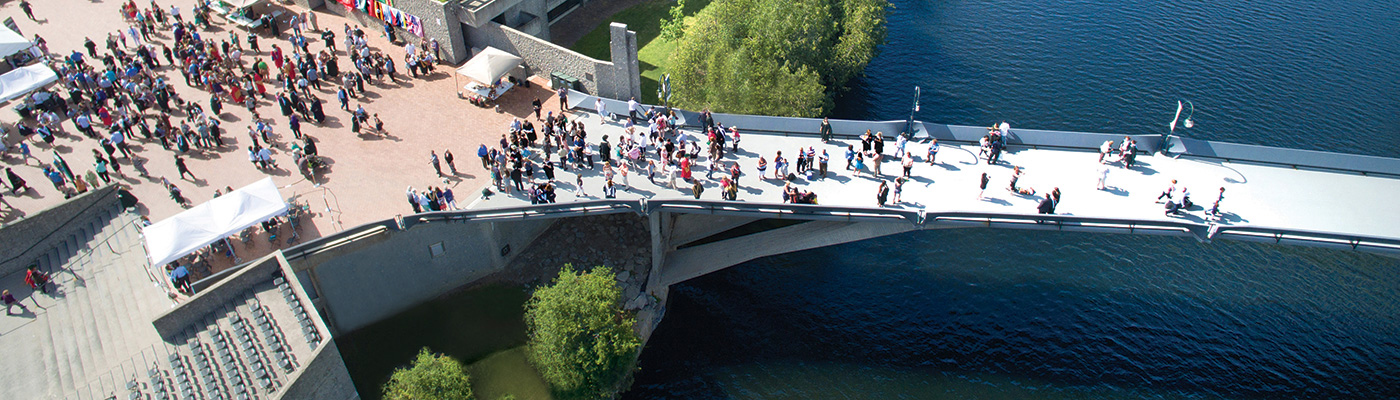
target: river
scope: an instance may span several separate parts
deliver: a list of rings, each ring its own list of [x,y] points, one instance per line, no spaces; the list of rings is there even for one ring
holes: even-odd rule
[[[645,350],[629,399],[989,398],[1400,398],[1400,260],[1359,253],[1221,241],[1205,245],[1181,238],[963,229],[918,232],[757,260],[672,287],[668,314]],[[861,78],[838,100],[834,118],[901,120],[909,115],[914,85],[922,86],[920,121],[987,126],[1005,120],[1014,127],[1139,134],[1165,132],[1180,99],[1192,102],[1195,127],[1176,131],[1187,137],[1400,158],[1400,6],[1378,0],[1217,2],[1201,1],[892,1],[889,40]],[[1378,203],[1375,212],[1395,212]]]

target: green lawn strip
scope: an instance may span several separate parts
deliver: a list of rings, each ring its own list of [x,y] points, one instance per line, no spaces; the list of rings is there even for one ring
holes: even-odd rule
[[[675,46],[672,42],[659,38],[661,22],[669,16],[669,10],[675,3],[668,0],[656,0],[642,3],[620,12],[585,35],[574,45],[573,50],[590,57],[601,60],[610,60],[609,34],[608,27],[611,22],[621,22],[627,24],[629,29],[636,32],[639,45],[638,57],[641,63],[640,68],[642,97],[639,101],[650,104],[659,104],[657,93],[662,75],[669,65],[669,57]],[[686,16],[694,15],[710,3],[710,0],[688,0],[686,6]]]

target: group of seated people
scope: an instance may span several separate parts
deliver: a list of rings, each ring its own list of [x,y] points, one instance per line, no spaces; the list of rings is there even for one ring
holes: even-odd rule
[[[783,188],[783,200],[785,203],[802,204],[817,204],[817,195],[811,191],[800,190],[790,182]]]

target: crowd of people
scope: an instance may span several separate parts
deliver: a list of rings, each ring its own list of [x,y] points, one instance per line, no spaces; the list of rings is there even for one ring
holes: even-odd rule
[[[433,74],[441,54],[436,40],[407,43],[401,56],[388,55],[371,47],[364,31],[346,24],[339,30],[310,28],[315,13],[303,13],[288,20],[289,34],[279,31],[276,20],[263,21],[268,36],[228,29],[226,34],[210,33],[209,7],[199,4],[182,16],[180,7],[127,0],[117,9],[127,26],[109,33],[100,41],[88,37],[77,50],[67,52],[49,48],[46,39],[36,34],[33,39],[35,57],[58,74],[58,86],[26,95],[20,100],[26,117],[5,133],[3,157],[19,156],[26,165],[34,166],[64,199],[121,180],[135,184],[128,174],[144,177],[162,186],[174,203],[187,208],[192,203],[180,182],[205,183],[185,164],[189,158],[206,159],[243,148],[252,167],[268,174],[279,174],[278,160],[284,152],[307,179],[314,182],[325,165],[313,136],[302,133],[302,123],[323,126],[329,122],[324,105],[327,94],[336,96],[351,122],[346,124],[355,134],[388,135],[382,120],[355,100],[366,96],[366,82],[395,82]],[[6,167],[3,182],[12,194],[40,195],[26,180],[23,166]],[[245,109],[252,118],[246,121],[247,141],[230,140],[227,124],[240,120],[227,113],[230,106]],[[61,137],[94,143],[90,161],[55,141]],[[171,163],[180,174],[175,180],[149,174],[145,165],[156,160]],[[432,189],[434,199],[445,198],[441,208],[456,208],[450,190]],[[203,93],[195,100],[175,89],[179,81]],[[264,105],[276,104],[281,114],[265,113]],[[291,133],[286,139],[276,133],[281,126]],[[288,40],[267,46],[267,37]],[[157,144],[161,147],[134,146],[134,142]],[[231,248],[217,251],[211,247],[209,253],[231,253]]]

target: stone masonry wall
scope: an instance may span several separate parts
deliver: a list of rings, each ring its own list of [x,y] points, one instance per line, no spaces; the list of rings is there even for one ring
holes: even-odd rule
[[[459,63],[469,57],[462,40],[462,30],[456,29],[460,24],[455,16],[447,15],[448,11],[457,9],[456,0],[445,1],[433,0],[397,0],[393,2],[395,8],[419,18],[422,22],[425,37],[421,38],[411,34],[405,29],[395,29],[402,40],[411,40],[416,43],[421,39],[438,40],[442,53],[442,61],[451,64]],[[362,12],[344,7],[337,1],[311,0],[295,0],[299,3],[304,1],[315,2],[324,1],[325,10],[356,21],[363,26],[367,35],[382,34],[383,22]],[[341,27],[333,27],[321,26],[322,29],[335,29],[337,40],[343,40]],[[384,50],[386,54],[392,55],[401,62],[402,53]]]
[[[615,93],[614,67],[611,62],[600,61],[507,27],[491,22],[487,22],[480,28],[473,28],[467,25],[463,25],[467,31],[466,39],[471,48],[482,49],[489,47],[494,47],[519,56],[524,59],[527,75],[546,77],[555,72],[561,72],[577,79],[581,82],[583,91],[589,93]]]
[[[0,229],[0,270],[0,276],[20,271],[35,261],[37,255],[45,253],[69,236],[75,230],[79,229],[80,224],[69,224],[73,222],[87,223],[103,208],[116,207],[118,201],[116,186],[109,185],[80,195],[50,208],[27,216]],[[30,181],[31,187],[37,183]]]

